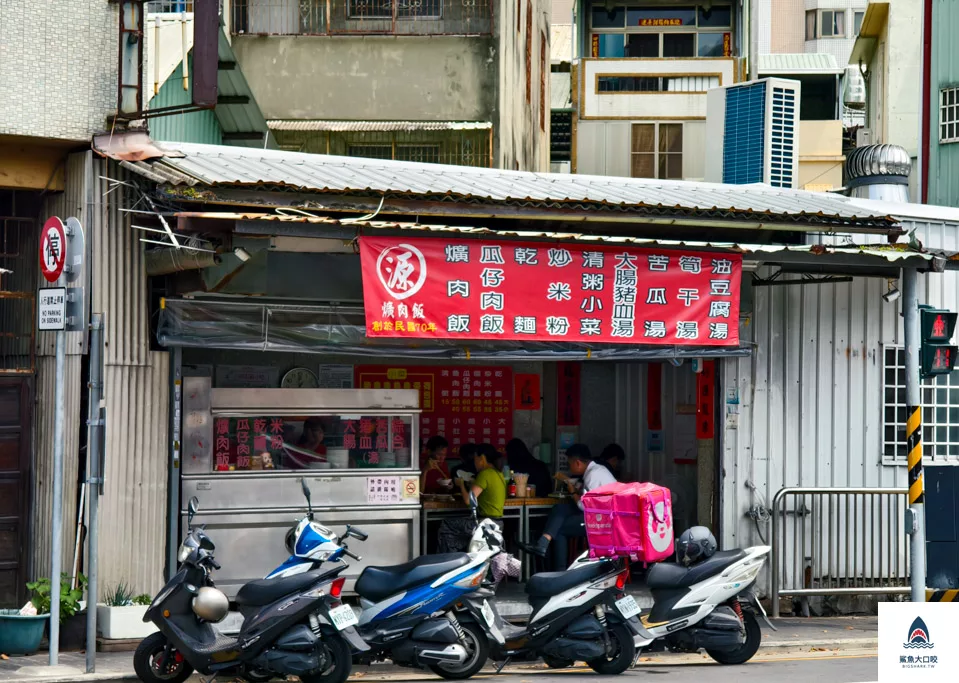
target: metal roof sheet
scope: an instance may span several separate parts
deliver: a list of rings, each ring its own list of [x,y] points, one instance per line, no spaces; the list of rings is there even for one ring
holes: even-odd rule
[[[471,130],[488,130],[492,128],[492,122],[420,121],[348,121],[326,120],[270,120],[266,123],[272,131],[300,131],[359,132],[428,131]]]
[[[333,156],[260,149],[179,143],[164,143],[164,157],[130,162],[130,168],[148,177],[164,176],[170,185],[242,186],[278,187],[317,192],[434,198],[554,208],[631,211],[638,214],[669,218],[679,216],[764,224],[771,227],[788,221],[798,230],[828,225],[842,231],[899,232],[894,219],[851,204],[847,197],[757,185],[727,185],[711,183],[565,174],[536,173],[472,167]],[[112,156],[110,148],[97,148],[105,156]]]
[[[571,88],[571,74],[567,72],[552,72],[550,75],[550,87],[551,109],[572,109]]]
[[[550,43],[551,63],[571,62],[572,58],[572,25],[568,24],[551,24],[550,29]]]
[[[288,224],[297,224],[379,230],[398,230],[431,233],[456,233],[476,237],[491,236],[521,240],[543,240],[586,243],[623,244],[638,246],[655,246],[669,248],[715,249],[750,254],[805,253],[814,255],[829,254],[860,254],[880,257],[892,262],[915,257],[929,260],[935,255],[911,248],[908,244],[883,245],[761,244],[734,242],[679,240],[545,231],[497,230],[482,227],[367,220],[311,215],[299,210],[289,210],[278,213],[188,212],[178,212],[177,217]],[[324,237],[319,233],[314,237]]]
[[[245,96],[249,101],[245,104],[217,104],[214,111],[222,129],[225,134],[236,133],[263,132],[267,137],[267,146],[275,149],[276,143],[268,129],[267,123],[245,78],[235,55],[222,27],[219,32],[218,59],[221,63],[233,63],[233,69],[219,69],[217,75],[218,95],[225,97]],[[260,148],[264,147],[264,140],[236,140],[227,144]]]
[[[844,71],[838,64],[834,55],[825,53],[781,53],[779,54],[760,54],[758,58],[758,73],[783,75],[794,74],[798,75],[805,74],[840,74]]]

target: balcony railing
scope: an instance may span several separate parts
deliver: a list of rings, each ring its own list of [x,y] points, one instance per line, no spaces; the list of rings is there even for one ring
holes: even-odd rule
[[[492,0],[233,0],[231,12],[231,29],[234,34],[249,35],[367,35],[373,34],[392,35],[492,35]]]
[[[421,130],[369,131],[307,131],[285,130],[273,127],[273,133],[281,149],[300,152],[441,164],[486,167],[491,166],[491,129],[477,129],[440,131]]]

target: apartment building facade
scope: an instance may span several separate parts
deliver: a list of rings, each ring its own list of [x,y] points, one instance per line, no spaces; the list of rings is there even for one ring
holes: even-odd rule
[[[706,90],[743,80],[746,64],[741,58],[742,14],[737,4],[716,2],[686,3],[635,3],[577,0],[573,6],[573,37],[572,102],[574,107],[572,170],[579,173],[671,179],[702,179],[704,174]]]
[[[425,0],[413,3],[394,0],[224,0],[224,26],[239,65],[279,147],[295,151],[539,171],[548,170],[549,128],[549,5],[543,0]]]

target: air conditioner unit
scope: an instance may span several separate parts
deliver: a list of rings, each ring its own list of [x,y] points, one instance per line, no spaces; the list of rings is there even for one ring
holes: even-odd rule
[[[800,82],[775,77],[759,80],[712,89],[707,92],[707,110],[705,176],[707,181],[737,184],[764,183],[774,187],[798,188]]]

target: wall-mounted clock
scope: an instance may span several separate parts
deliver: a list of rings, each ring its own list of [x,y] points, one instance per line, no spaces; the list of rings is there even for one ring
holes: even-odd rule
[[[281,381],[281,388],[314,389],[318,387],[318,380],[315,374],[307,368],[303,367],[296,367],[285,373]]]

